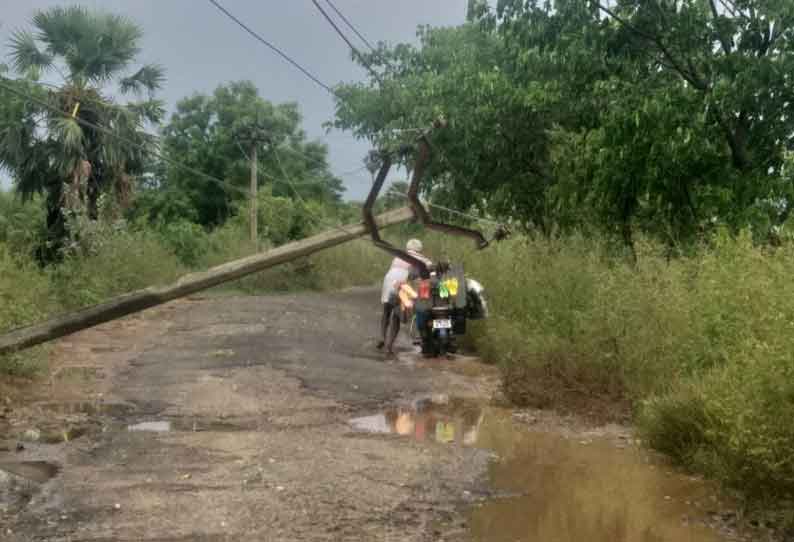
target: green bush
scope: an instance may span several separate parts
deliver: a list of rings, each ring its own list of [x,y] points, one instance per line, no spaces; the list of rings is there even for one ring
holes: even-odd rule
[[[700,337],[699,349],[690,353],[688,363],[701,369],[682,382],[673,384],[670,390],[643,401],[639,419],[640,427],[652,445],[668,453],[682,463],[709,474],[756,497],[780,497],[794,495],[794,427],[790,424],[794,414],[794,286],[790,272],[794,266],[794,251],[790,245],[772,252],[752,246],[747,235],[735,241],[722,237],[715,248],[698,259],[690,288],[691,323]]]
[[[0,242],[5,244],[15,254],[33,255],[37,246],[45,236],[46,223],[44,207],[39,198],[35,198],[31,201],[24,202],[15,194],[0,189]]]
[[[11,252],[5,243],[0,242],[0,332],[5,332],[41,320],[59,308],[54,302],[46,275],[27,257],[23,255],[12,256]],[[25,374],[32,372],[41,367],[45,359],[45,350],[40,348],[8,356],[0,356],[0,373]]]
[[[376,247],[366,239],[360,239],[335,247],[312,256],[309,261],[316,276],[315,287],[321,290],[338,290],[355,286],[366,286],[380,284],[389,266],[391,256]]]
[[[272,246],[276,246],[312,235],[324,228],[322,224],[331,219],[327,216],[330,211],[325,205],[316,201],[297,201],[290,198],[274,196],[266,189],[258,193],[257,202],[258,230],[258,237],[261,244]],[[249,232],[249,214],[248,201],[237,208],[234,216],[221,229],[233,229],[240,232]]]
[[[211,247],[209,236],[200,225],[186,220],[180,220],[161,224],[157,230],[159,239],[180,261],[184,266],[194,268],[200,266],[206,259]]]
[[[113,296],[130,292],[153,285],[162,285],[175,279],[185,271],[177,256],[163,244],[157,234],[149,231],[131,231],[123,229],[109,230],[97,235],[102,240],[89,251],[75,250],[66,253],[62,262],[49,271],[53,288],[62,306],[69,310],[99,303]]]

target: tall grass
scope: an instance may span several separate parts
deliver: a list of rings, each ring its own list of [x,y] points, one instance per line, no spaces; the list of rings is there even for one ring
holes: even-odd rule
[[[484,282],[493,315],[472,331],[474,343],[485,358],[501,364],[505,391],[515,403],[539,406],[559,406],[578,401],[586,408],[603,399],[632,403],[639,429],[651,445],[688,467],[710,475],[756,499],[788,497],[794,493],[794,309],[794,246],[785,246],[774,250],[754,246],[748,234],[736,238],[724,235],[687,257],[668,260],[662,247],[641,241],[636,265],[616,256],[607,243],[576,237],[548,242],[519,238],[492,247],[479,254],[463,248],[459,242],[431,241],[434,250],[465,260],[468,274]]]
[[[26,254],[13,255],[5,243],[0,242],[0,330],[9,330],[29,324],[42,319],[57,309],[57,304],[53,300],[51,285],[48,279]],[[20,375],[28,375],[39,369],[44,363],[46,356],[46,349],[39,348],[24,352],[0,357],[0,373]]]
[[[187,270],[174,253],[165,246],[153,231],[120,231],[104,239],[100,248],[89,253],[68,253],[62,262],[46,271],[51,281],[53,291],[64,311],[99,303],[113,296],[155,285],[161,285],[173,280]]]

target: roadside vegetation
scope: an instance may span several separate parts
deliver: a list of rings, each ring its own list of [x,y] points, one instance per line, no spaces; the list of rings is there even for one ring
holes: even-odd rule
[[[749,235],[721,235],[692,253],[669,261],[661,244],[639,240],[636,260],[615,256],[608,242],[573,236],[551,242],[518,238],[492,248],[486,257],[468,256],[468,271],[487,286],[493,316],[475,329],[474,344],[485,358],[501,364],[505,394],[516,404],[545,408],[574,408],[585,415],[595,409],[631,407],[640,433],[650,445],[695,471],[703,472],[759,501],[783,500],[794,492],[794,428],[790,422],[794,411],[794,284],[790,279],[794,263],[794,245],[773,248],[754,246]]]
[[[168,226],[104,219],[71,223],[68,227],[81,232],[67,241],[57,262],[42,266],[35,256],[40,239],[27,233],[46,230],[38,202],[23,203],[11,194],[0,191],[0,301],[0,331],[6,331],[72,310],[102,302],[113,296],[152,286],[165,284],[188,272],[203,270],[280,244],[263,237],[256,249],[250,241],[247,222],[232,220],[222,227],[209,232],[191,223],[173,223]],[[256,294],[302,290],[335,290],[358,285],[370,285],[388,264],[389,256],[376,250],[367,241],[359,240],[327,250],[311,257],[250,276],[217,288],[223,293]],[[45,367],[46,349],[41,348],[0,358],[0,373],[30,375]],[[323,227],[317,226],[300,234],[318,233]]]
[[[467,21],[458,27],[419,29],[419,44],[384,45],[357,58],[380,75],[368,81],[339,85],[334,128],[349,130],[381,149],[398,149],[443,113],[448,127],[432,134],[433,160],[425,175],[423,197],[432,202],[509,224],[516,235],[479,253],[457,240],[426,235],[428,254],[459,260],[485,286],[493,315],[471,327],[471,339],[484,358],[501,366],[506,396],[518,405],[630,413],[646,442],[693,471],[704,473],[743,493],[752,503],[785,508],[791,515],[794,490],[794,228],[794,2],[626,1],[608,5],[596,2],[503,0],[496,4],[471,0]],[[330,172],[326,146],[305,136],[298,104],[271,104],[250,81],[228,82],[211,93],[186,96],[168,117],[156,94],[165,83],[163,68],[136,64],[141,31],[129,20],[80,8],[56,8],[42,12],[12,39],[0,77],[0,170],[12,178],[13,190],[0,193],[0,332],[294,240],[359,218],[361,205],[344,200],[344,183]],[[378,282],[390,258],[363,240],[224,286],[225,292],[256,293],[305,289],[328,290]],[[0,359],[2,373],[31,374],[47,359],[42,348]],[[258,172],[258,239],[250,241],[247,189],[255,149]],[[381,209],[399,206],[403,201],[392,193],[379,203]],[[42,85],[43,73],[63,75],[59,85]],[[400,240],[417,231],[408,226],[390,234]],[[114,44],[98,52],[89,46],[100,41]],[[363,163],[374,173],[378,163],[370,155]],[[411,153],[398,159],[410,170]]]

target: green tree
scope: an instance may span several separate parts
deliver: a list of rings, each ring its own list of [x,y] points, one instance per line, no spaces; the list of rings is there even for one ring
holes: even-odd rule
[[[143,173],[149,160],[149,147],[153,144],[152,137],[145,130],[147,123],[158,123],[163,113],[162,104],[152,96],[164,80],[162,69],[154,64],[133,69],[143,31],[137,25],[123,17],[78,7],[57,7],[35,13],[32,22],[33,30],[16,30],[10,44],[12,67],[21,78],[14,81],[4,79],[5,83],[38,99],[34,102],[0,89],[0,166],[11,172],[16,190],[26,198],[38,193],[46,193],[47,221],[50,248],[45,255],[51,258],[65,235],[65,209],[86,213],[90,219],[97,219],[99,196],[110,192],[122,206],[128,202],[133,178]],[[107,95],[109,86],[117,82],[120,93],[134,95],[134,100],[121,107]],[[38,82],[44,74],[57,74],[62,79],[58,86],[46,87]],[[100,126],[102,131],[80,123],[80,120]],[[106,131],[122,137],[112,137]]]
[[[208,227],[223,224],[246,199],[250,178],[250,160],[252,145],[258,145],[259,186],[267,186],[271,195],[277,197],[296,198],[291,182],[301,198],[332,203],[339,200],[343,189],[342,182],[330,173],[325,145],[307,140],[301,126],[301,116],[295,103],[275,105],[260,97],[255,85],[247,80],[219,86],[211,95],[196,94],[180,101],[168,124],[163,128],[163,150],[169,156],[224,181],[222,185],[197,178],[181,169],[164,165],[157,183],[150,185],[142,201],[141,210],[148,213],[152,219],[158,220],[185,213],[187,218]]]
[[[503,40],[493,32],[483,32],[477,24],[471,23],[455,28],[420,28],[420,47],[401,45],[373,53],[367,58],[383,72],[380,83],[342,85],[337,89],[341,98],[337,103],[336,127],[353,130],[379,148],[394,148],[406,141],[405,134],[415,137],[415,129],[427,127],[438,115],[444,115],[449,122],[448,127],[432,135],[434,159],[427,172],[424,189],[441,184],[447,185],[445,202],[462,208],[483,207],[486,199],[491,210],[501,214],[512,214],[535,226],[545,228],[544,190],[549,179],[546,141],[550,117],[545,105],[527,106],[533,98],[545,99],[540,90],[528,95],[525,88],[516,87],[502,68],[505,49]]]
[[[557,0],[553,10],[538,2],[503,0],[494,14],[485,14],[480,20],[497,29],[512,47],[518,67],[527,67],[520,52],[541,50],[546,62],[554,66],[563,100],[576,115],[565,118],[561,125],[581,135],[586,146],[570,150],[570,156],[599,166],[585,169],[589,175],[573,182],[587,193],[582,196],[602,209],[609,220],[625,225],[633,221],[672,240],[690,236],[714,219],[737,228],[750,225],[761,231],[787,219],[793,186],[782,175],[784,153],[791,145],[792,121],[792,82],[787,74],[794,68],[792,29],[794,22],[794,5],[788,2],[685,0],[673,2],[627,0],[614,3],[574,0]],[[532,70],[523,70],[532,79]]]
[[[458,207],[476,206],[507,216],[548,235],[562,228],[598,227],[617,233],[630,245],[635,228],[652,232],[672,244],[691,239],[716,222],[766,232],[787,219],[794,197],[790,176],[783,174],[784,155],[794,145],[794,83],[790,76],[794,67],[794,4],[789,2],[680,0],[676,2],[628,0],[602,4],[589,0],[500,0],[494,10],[486,2],[471,0],[468,22],[458,28],[420,29],[420,46],[385,47],[366,58],[380,70],[382,82],[340,85],[335,126],[352,129],[380,146],[395,145],[393,130],[427,126],[438,114],[446,115],[450,127],[433,135],[435,157],[424,189]]]

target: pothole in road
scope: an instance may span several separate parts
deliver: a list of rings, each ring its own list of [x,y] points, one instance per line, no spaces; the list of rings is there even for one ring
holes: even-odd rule
[[[714,542],[725,539],[718,532],[735,535],[735,526],[718,519],[733,515],[732,505],[719,501],[714,488],[703,482],[677,472],[639,448],[631,446],[618,447],[614,441],[604,437],[573,438],[552,432],[531,431],[515,423],[510,410],[484,406],[464,400],[442,398],[423,399],[389,408],[375,415],[352,419],[349,423],[356,431],[399,435],[421,442],[468,446],[493,451],[498,458],[489,465],[490,484],[494,494],[514,496],[477,502],[469,511],[469,524],[473,540],[481,542],[588,540],[592,542],[656,542],[686,540],[690,542]]]
[[[19,432],[16,437],[20,443],[36,443],[54,445],[69,442],[84,436],[97,427],[96,424],[88,422],[75,423],[67,422],[56,422],[54,423],[44,423],[36,427]],[[10,451],[10,447],[4,446],[4,451]]]
[[[0,461],[0,471],[42,484],[55,476],[61,471],[59,465],[44,461]]]
[[[47,444],[57,444],[72,441],[81,437],[88,433],[91,427],[87,424],[80,424],[76,425],[72,425],[64,428],[57,428],[42,430],[41,435],[40,442]]]
[[[65,366],[56,370],[51,377],[55,381],[69,381],[74,382],[78,381],[87,382],[92,382],[101,378],[102,372],[100,368],[92,366]]]
[[[0,465],[0,526],[3,519],[7,518],[9,514],[16,514],[23,510],[40,489],[39,485],[45,483],[56,476],[60,471],[60,467],[56,464],[44,461],[15,461],[1,460]]]
[[[123,417],[135,411],[135,406],[125,403],[88,401],[71,401],[67,402],[49,402],[37,403],[36,406],[45,411],[60,414],[72,415],[83,414],[90,416],[103,415],[115,417]]]

